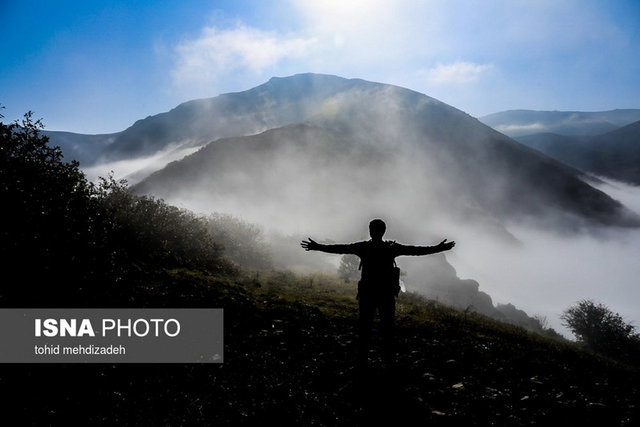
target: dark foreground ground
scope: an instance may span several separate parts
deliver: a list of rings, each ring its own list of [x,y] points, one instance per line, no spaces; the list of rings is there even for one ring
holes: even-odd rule
[[[544,339],[515,328],[404,296],[399,305],[398,345],[399,353],[397,366],[387,367],[381,364],[376,346],[372,352],[370,368],[363,370],[353,368],[355,307],[352,294],[312,283],[298,283],[290,277],[262,279],[258,277],[237,281],[211,278],[182,271],[160,273],[135,289],[129,302],[131,306],[220,307],[225,309],[225,363],[202,365],[0,365],[0,389],[2,393],[2,425],[125,425],[158,426],[223,425],[378,425],[382,422],[416,422],[422,425],[555,425],[640,426],[640,372],[581,351],[569,344]]]

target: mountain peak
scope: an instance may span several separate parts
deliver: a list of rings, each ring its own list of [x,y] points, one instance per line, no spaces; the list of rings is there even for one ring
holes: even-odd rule
[[[328,82],[345,81],[349,80],[349,79],[335,75],[318,73],[299,73],[288,76],[274,76],[269,79],[267,83],[271,83],[284,81],[288,82],[297,81],[323,81]]]
[[[217,154],[204,160],[204,149],[193,156],[202,156],[202,168],[193,168],[193,161],[180,167],[192,170],[188,176],[202,175],[192,182],[168,183],[174,178],[160,172],[139,188],[169,200],[200,182],[216,183],[224,194],[244,195],[245,204],[256,190],[262,195],[288,187],[292,180],[311,188],[340,186],[350,194],[360,192],[361,188],[351,183],[355,169],[365,188],[385,176],[389,192],[378,191],[365,203],[374,205],[376,199],[397,199],[410,181],[413,190],[447,201],[452,210],[457,210],[456,204],[470,202],[479,209],[500,220],[521,216],[530,217],[550,215],[564,218],[562,226],[581,223],[577,219],[608,224],[637,225],[640,221],[612,199],[581,181],[579,172],[519,144],[453,107],[422,94],[400,87],[328,75],[307,73],[284,77],[274,77],[264,84],[247,91],[214,98],[185,121],[166,126],[171,129],[185,129],[191,132],[199,126],[202,140],[215,141],[208,146]],[[244,188],[234,181],[225,186],[226,173],[252,176],[253,189]],[[316,126],[313,133],[289,126],[310,121]],[[276,209],[296,210],[297,200],[283,201]],[[321,182],[306,174],[306,170],[315,170],[323,176],[332,176]],[[266,212],[274,207],[257,203],[254,210]],[[271,176],[274,169],[279,170],[282,178]],[[341,196],[335,195],[331,203],[340,203]],[[399,180],[396,168],[405,172],[399,174],[407,181]],[[575,216],[566,221],[567,213]],[[212,191],[207,183],[206,192]]]
[[[609,224],[637,224],[638,218],[628,215],[622,206],[580,181],[579,172],[516,143],[457,109],[420,93],[396,86],[323,74],[305,73],[286,77],[275,77],[253,89],[185,103],[170,111],[140,121],[116,136],[114,141],[105,148],[104,155],[108,160],[118,160],[192,152],[196,148],[224,138],[240,138],[263,133],[269,130],[310,121],[328,131],[321,134],[325,145],[310,144],[310,150],[316,150],[314,159],[325,159],[330,163],[340,150],[354,164],[369,168],[364,159],[375,159],[374,164],[380,165],[391,159],[411,177],[413,187],[417,181],[426,193],[440,192],[439,197],[451,200],[471,199],[483,210],[501,219],[508,218],[513,214],[535,216],[554,211],[567,211],[579,218]],[[348,182],[352,173],[347,162],[333,174]],[[300,140],[288,135],[287,150],[300,151]],[[290,154],[285,150],[273,159],[287,158]],[[532,189],[532,183],[548,183]],[[400,189],[406,187],[407,182],[397,183]],[[264,165],[255,164],[255,172]],[[399,159],[411,152],[412,157]],[[376,180],[382,168],[371,179]],[[395,177],[394,169],[388,173]],[[333,150],[323,151],[330,146]]]

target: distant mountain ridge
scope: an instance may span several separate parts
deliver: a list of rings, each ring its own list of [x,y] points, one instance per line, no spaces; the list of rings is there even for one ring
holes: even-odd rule
[[[91,135],[59,131],[50,131],[44,130],[43,134],[49,137],[52,144],[60,147],[67,161],[73,160],[77,160],[84,166],[95,164],[109,145],[112,144],[120,133]]]
[[[640,109],[618,109],[609,111],[595,112],[560,111],[509,110],[488,115],[478,118],[481,122],[511,137],[515,137],[540,133],[551,133],[576,136],[599,135],[627,125],[640,119]]]
[[[633,184],[640,185],[640,120],[614,131],[595,136],[571,136],[548,133],[530,135],[515,138],[520,142],[563,162],[585,171]]]

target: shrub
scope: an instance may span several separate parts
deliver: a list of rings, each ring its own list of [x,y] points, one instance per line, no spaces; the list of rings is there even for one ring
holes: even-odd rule
[[[589,300],[581,300],[573,306],[564,311],[561,317],[563,324],[569,328],[579,341],[594,351],[624,360],[631,360],[638,355],[639,338],[633,325],[626,323],[620,315],[610,310],[606,305]]]
[[[260,270],[270,269],[272,265],[269,246],[265,243],[262,229],[256,225],[244,221],[231,215],[227,214],[214,213],[207,218],[206,227],[208,232],[216,242],[220,243],[224,249],[224,254],[232,261],[244,267]]]
[[[190,211],[166,204],[163,200],[147,196],[137,196],[130,193],[123,182],[117,182],[110,177],[101,179],[98,194],[101,205],[110,221],[110,244],[113,250],[120,251],[120,261],[126,260],[130,262],[170,268],[179,267],[201,268],[212,271],[222,271],[229,270],[230,266],[221,260],[223,251],[222,247],[209,232],[207,220],[194,214]]]
[[[338,269],[338,273],[341,278],[347,283],[353,280],[358,280],[360,276],[360,258],[355,255],[348,254],[342,256]]]

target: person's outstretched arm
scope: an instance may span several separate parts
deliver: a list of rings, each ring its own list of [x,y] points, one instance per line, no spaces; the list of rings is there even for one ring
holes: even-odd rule
[[[398,256],[403,255],[418,256],[423,255],[427,255],[441,252],[446,251],[452,249],[455,245],[455,241],[447,242],[447,239],[445,239],[437,245],[433,246],[412,246],[399,244],[395,244],[395,249]]]
[[[357,249],[356,244],[320,244],[316,242],[309,237],[307,241],[302,240],[301,244],[302,248],[308,251],[319,251],[336,254],[353,254],[357,255]]]

